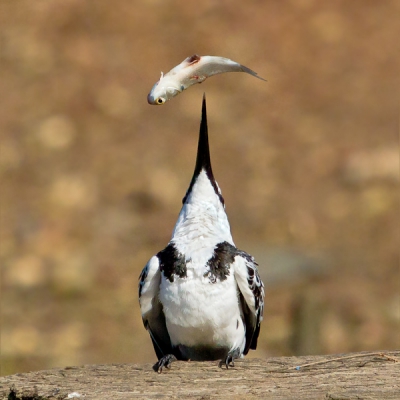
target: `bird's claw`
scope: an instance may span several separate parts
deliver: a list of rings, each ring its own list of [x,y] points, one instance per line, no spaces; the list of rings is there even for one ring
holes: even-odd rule
[[[240,351],[237,349],[234,350],[228,353],[228,354],[224,359],[220,361],[219,366],[221,369],[225,364],[226,369],[229,369],[229,367],[235,367],[234,361],[235,359],[240,357]]]
[[[164,367],[170,370],[172,362],[177,360],[177,359],[173,354],[169,354],[164,356],[153,366],[154,371],[159,372],[157,373],[162,373],[162,371]]]

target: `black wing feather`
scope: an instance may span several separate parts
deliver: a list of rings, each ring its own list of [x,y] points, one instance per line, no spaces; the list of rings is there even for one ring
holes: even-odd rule
[[[246,342],[243,354],[246,355],[250,349],[256,350],[258,338],[260,331],[260,325],[263,318],[264,300],[264,286],[258,273],[257,264],[252,256],[245,252],[238,250],[237,254],[244,262],[246,269],[242,268],[239,273],[243,278],[244,274],[247,277],[246,282],[247,289],[250,289],[252,295],[254,300],[254,304],[255,312],[252,311],[245,296],[245,291],[241,289],[239,284],[240,301],[242,316],[246,329]]]
[[[139,288],[139,297],[142,307],[142,302],[147,302],[151,299],[151,306],[142,316],[143,323],[150,335],[156,354],[159,359],[168,354],[172,354],[172,347],[170,337],[166,325],[165,317],[162,305],[159,300],[158,293],[161,280],[161,274],[159,266],[159,259],[157,259],[157,264],[152,264],[150,260],[140,275]],[[151,281],[149,281],[149,269],[153,267],[156,272],[152,274]],[[145,286],[147,282],[153,288],[148,290],[151,293],[145,293]]]

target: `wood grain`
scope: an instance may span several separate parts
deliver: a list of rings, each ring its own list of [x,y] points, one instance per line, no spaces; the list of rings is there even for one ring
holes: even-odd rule
[[[117,364],[70,367],[12,375],[0,378],[0,391],[1,399],[15,400],[80,398],[85,399],[160,399],[219,399],[223,398],[236,399],[357,399],[400,399],[400,351],[378,351],[322,356],[288,357],[261,359],[244,359],[236,362],[235,367],[229,370],[219,368],[216,362],[174,362],[171,369],[159,374],[154,372],[151,364]]]

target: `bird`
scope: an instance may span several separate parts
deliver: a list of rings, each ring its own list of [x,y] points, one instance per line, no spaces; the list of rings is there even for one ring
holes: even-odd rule
[[[209,77],[218,74],[229,72],[245,72],[254,76],[264,81],[256,72],[238,63],[227,58],[216,56],[200,56],[196,54],[189,57],[165,74],[161,73],[160,79],[155,84],[148,95],[147,99],[149,104],[154,105],[161,105],[176,96],[184,90],[197,83],[201,83]]]
[[[139,278],[139,302],[144,326],[150,335],[158,361],[152,368],[160,374],[164,367],[170,368],[173,361],[178,360],[207,361],[220,360],[219,367],[234,368],[234,360],[242,357],[248,353],[250,349],[256,349],[264,307],[264,286],[258,271],[257,264],[251,255],[237,248],[233,241],[221,191],[213,175],[210,158],[206,105],[206,99],[204,94],[195,169],[188,189],[182,201],[183,204],[170,240],[166,247],[151,258],[142,271]]]

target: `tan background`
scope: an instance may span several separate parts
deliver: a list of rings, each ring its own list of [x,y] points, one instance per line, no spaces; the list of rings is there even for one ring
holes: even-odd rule
[[[167,245],[194,167],[202,93],[207,95],[210,139],[214,173],[222,189],[236,245],[256,255],[267,290],[265,317],[256,356],[326,353],[399,347],[399,225],[398,216],[399,150],[398,146],[399,106],[399,2],[358,0],[327,2],[312,0],[274,1],[98,1],[62,0],[0,1],[1,61],[0,75],[2,324],[1,339],[2,374],[84,363],[148,362],[156,360],[149,338],[142,325],[137,300],[137,277],[150,256]],[[222,74],[192,88],[162,107],[148,106],[145,97],[159,76],[193,53],[226,56],[257,71],[268,83],[244,74]]]

